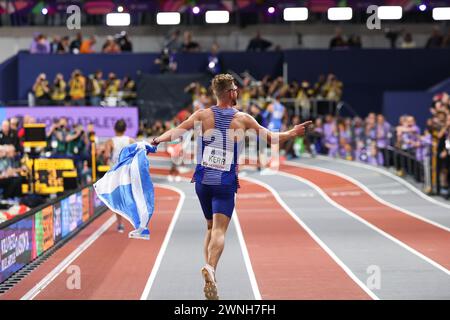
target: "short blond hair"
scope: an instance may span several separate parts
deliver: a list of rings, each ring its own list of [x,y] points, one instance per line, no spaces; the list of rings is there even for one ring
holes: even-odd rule
[[[222,94],[228,90],[233,88],[234,82],[235,81],[232,75],[230,74],[218,74],[213,78],[212,83],[212,89],[216,97],[220,97]]]

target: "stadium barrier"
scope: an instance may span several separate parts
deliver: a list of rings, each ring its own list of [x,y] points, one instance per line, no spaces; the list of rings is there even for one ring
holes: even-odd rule
[[[248,72],[259,79],[267,75],[274,77],[284,75],[289,82],[306,80],[313,83],[320,74],[334,73],[345,85],[343,98],[356,108],[359,114],[365,114],[371,111],[380,112],[383,104],[383,95],[384,91],[424,90],[447,78],[450,70],[449,49],[430,50],[422,49],[399,50],[395,49],[328,50],[308,50],[294,49],[290,50],[263,52],[221,52],[219,56],[222,70],[233,70],[237,73]],[[153,63],[160,53],[124,53],[116,55],[106,54],[78,55],[45,55],[20,52],[19,54],[0,65],[0,100],[6,103],[11,100],[25,100],[37,77],[42,72],[46,73],[50,82],[57,73],[62,73],[67,80],[75,68],[87,75],[99,69],[106,73],[113,72],[120,78],[129,75],[134,78],[139,74],[160,74],[159,66]],[[201,53],[178,54],[174,57],[178,67],[177,74],[207,73],[207,52]],[[283,63],[288,67],[283,75]],[[412,63],[425,61],[428,63]]]
[[[106,208],[96,195],[92,185],[91,184],[68,193],[12,219],[4,222],[0,224],[0,284],[2,283],[18,271],[41,256],[50,249],[73,236],[102,213]]]
[[[66,118],[70,127],[79,124],[86,128],[89,123],[93,123],[95,132],[98,137],[110,137],[114,136],[114,125],[117,120],[124,119],[127,124],[127,135],[135,138],[139,127],[139,112],[137,107],[118,107],[110,108],[106,107],[80,106],[40,106],[38,107],[0,107],[0,121],[15,117],[22,118],[26,115],[36,118],[36,123],[43,123],[49,128],[54,122],[62,117]]]

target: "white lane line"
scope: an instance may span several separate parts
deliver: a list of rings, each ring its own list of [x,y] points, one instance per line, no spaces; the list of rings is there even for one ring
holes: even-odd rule
[[[154,183],[154,185],[160,187],[169,189],[176,192],[181,196],[178,203],[173,217],[170,224],[167,232],[164,239],[159,251],[153,267],[142,294],[140,300],[147,300],[148,298],[153,284],[160,266],[164,255],[168,245],[175,226],[179,216],[186,197],[183,191],[175,187],[163,184]]]
[[[305,223],[299,218],[281,198],[276,190],[275,190],[269,185],[256,179],[246,177],[241,179],[243,179],[259,185],[271,192],[277,201],[294,220],[312,237],[331,258],[335,261],[354,282],[365,292],[374,300],[379,300],[378,296],[373,293],[342,261]]]
[[[232,219],[235,227],[242,253],[247,272],[249,276],[249,280],[251,285],[253,294],[256,300],[262,300],[262,299],[257,282],[253,269],[249,255],[247,247],[245,242],[240,224],[235,209]],[[181,176],[181,181],[189,182],[192,180]],[[167,178],[167,176],[161,175],[151,175],[161,178]]]
[[[285,164],[301,168],[305,168],[320,171],[325,173],[334,175],[346,180],[354,184],[360,188],[364,191],[371,197],[377,201],[396,210],[408,215],[439,228],[440,228],[450,233],[450,228],[429,219],[421,216],[410,211],[393,204],[382,199],[360,182],[349,176],[331,169],[327,169],[311,165],[302,164],[294,162],[286,161]]]
[[[329,203],[340,210],[374,230],[390,240],[393,241],[405,249],[422,259],[434,266],[448,275],[450,275],[450,271],[443,266],[419,252],[414,249],[403,242],[382,230],[362,218],[358,215],[332,200],[321,188],[312,182],[306,179],[290,173],[279,171],[277,174],[291,178],[306,184],[315,190]]]
[[[248,251],[242,231],[239,220],[237,217],[236,211],[235,209],[232,219],[234,223],[236,230],[241,249],[243,256],[244,261],[247,271],[254,296],[256,300],[262,300],[262,299],[256,279],[255,273],[254,273],[250,258]]]
[[[367,164],[356,162],[339,159],[330,159],[324,156],[317,156],[318,158],[323,160],[336,162],[357,167],[366,169],[382,174],[388,177],[393,179],[403,185],[410,190],[415,193],[422,198],[432,203],[448,209],[450,209],[450,205],[439,201],[429,196],[424,193],[419,189],[407,181],[399,177],[384,169],[372,166]]]
[[[101,227],[82,243],[68,256],[61,262],[37,284],[22,297],[21,300],[32,300],[43,290],[60,274],[79,256],[93,243],[106,231],[107,231],[116,220],[116,216],[114,215],[108,219]]]

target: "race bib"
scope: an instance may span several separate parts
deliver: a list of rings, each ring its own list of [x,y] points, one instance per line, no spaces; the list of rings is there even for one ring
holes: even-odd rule
[[[230,151],[212,147],[206,146],[204,150],[201,164],[202,166],[222,171],[230,171],[232,160],[233,162],[233,151]]]

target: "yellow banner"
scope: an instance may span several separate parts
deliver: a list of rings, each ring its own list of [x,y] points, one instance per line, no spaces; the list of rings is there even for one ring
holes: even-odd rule
[[[74,163],[72,159],[36,159],[35,162],[35,169],[36,171],[43,170],[72,170],[76,167],[74,167]],[[29,169],[31,170],[32,160],[28,160],[26,164]]]

